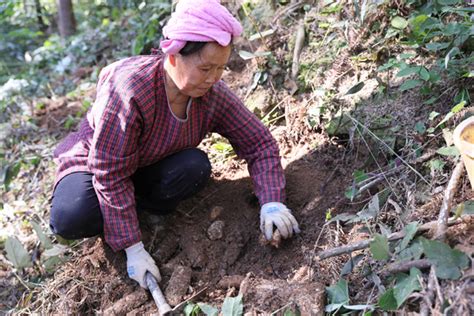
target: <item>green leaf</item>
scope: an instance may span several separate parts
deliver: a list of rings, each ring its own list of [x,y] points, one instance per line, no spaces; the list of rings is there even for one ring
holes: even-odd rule
[[[431,159],[429,163],[431,171],[432,170],[437,171],[441,171],[444,167],[446,163],[443,161],[439,159]]]
[[[54,246],[53,245],[51,241],[46,235],[43,231],[38,223],[34,221],[31,221],[30,223],[35,231],[41,243],[45,249],[50,249]]]
[[[328,302],[331,304],[348,304],[349,302],[348,283],[345,279],[340,279],[335,285],[328,287],[326,287],[326,291],[328,296]]]
[[[398,72],[396,76],[398,77],[402,77],[411,75],[419,72],[422,68],[423,67],[406,67]]]
[[[141,54],[144,48],[145,42],[145,35],[142,33],[141,33],[133,40],[132,47],[132,53],[133,55],[137,55]]]
[[[206,315],[209,316],[217,316],[219,312],[220,311],[216,308],[210,305],[202,303],[197,303],[197,304],[202,312]]]
[[[444,118],[437,124],[435,128],[437,128],[446,122],[457,113],[461,111],[465,106],[467,102],[464,100],[463,100],[457,104],[452,108],[450,112],[448,112]]]
[[[400,59],[408,59],[412,58],[416,56],[416,54],[412,53],[403,53],[399,55]]]
[[[365,82],[359,82],[348,90],[345,95],[355,94],[356,93],[360,91],[361,91],[365,84],[363,83]]]
[[[439,73],[435,71],[431,71],[429,72],[430,74],[430,82],[435,83],[439,82],[441,79],[441,77]]]
[[[21,168],[21,162],[13,163],[15,164],[10,164],[5,161],[2,160],[0,167],[0,185],[4,185],[5,191],[9,191],[9,188],[12,181],[18,174]]]
[[[423,83],[421,80],[413,79],[412,80],[408,80],[403,83],[400,87],[400,91],[404,91],[412,89],[419,86]]]
[[[376,233],[374,238],[370,243],[370,249],[373,257],[377,260],[387,260],[389,257],[389,246],[387,237],[384,236]]]
[[[342,277],[351,273],[356,265],[364,258],[364,255],[363,254],[359,254],[354,257],[350,256],[350,259],[346,262],[341,271],[340,277],[341,276]]]
[[[355,170],[353,173],[354,180],[356,183],[360,183],[360,182],[365,180],[369,178],[368,177],[366,173],[364,171],[360,170]]]
[[[420,259],[423,253],[423,248],[419,239],[415,239],[413,243],[408,247],[400,252],[397,257],[398,262],[400,262],[412,260],[416,260]]]
[[[462,101],[465,101],[466,103],[470,103],[470,94],[468,89],[466,88],[460,88],[454,99],[454,102],[461,104]],[[473,31],[474,33],[474,30]]]
[[[183,311],[186,316],[197,316],[199,313],[199,307],[198,305],[191,302],[189,302],[185,307]]]
[[[437,278],[455,280],[461,278],[461,269],[464,269],[469,266],[470,261],[469,257],[462,252],[456,249],[453,249],[446,244],[438,241],[430,240],[424,238],[420,238],[426,256],[431,263],[435,265]]]
[[[56,267],[60,264],[64,262],[65,260],[58,256],[52,256],[54,257],[50,257],[43,261],[42,262],[43,265],[45,269],[48,273],[52,273],[56,271]]]
[[[380,298],[378,302],[378,306],[382,309],[386,311],[392,311],[397,309],[398,308],[396,299],[394,295],[394,290],[395,289],[391,288],[385,292]]]
[[[460,154],[459,150],[454,146],[451,146],[447,147],[443,147],[439,148],[436,152],[441,155],[446,156],[459,156]]]
[[[350,200],[350,201],[354,200],[354,199],[358,192],[355,186],[351,186],[347,188],[345,192],[344,190],[344,196]]]
[[[417,222],[412,222],[405,226],[403,230],[405,234],[405,236],[402,240],[397,248],[397,253],[405,249],[414,237],[416,235],[418,224]]]
[[[425,101],[424,100],[424,104],[429,105],[434,103],[438,98],[436,97],[431,97],[431,98]]]
[[[185,316],[189,316],[192,315],[193,310],[195,306],[195,304],[191,303],[189,303],[184,307],[183,312]]]
[[[222,306],[222,312],[223,316],[239,316],[243,314],[243,306],[242,295],[239,295],[235,297],[227,297],[224,301],[223,305]]]
[[[451,112],[455,114],[459,112],[463,109],[464,109],[465,106],[467,102],[465,101],[467,100],[462,100],[451,109]]]
[[[292,309],[288,308],[287,310],[286,308],[283,314],[283,316],[298,316],[299,314],[294,312]]]
[[[401,30],[407,27],[408,25],[408,21],[405,19],[399,16],[397,16],[393,18],[391,22],[391,26],[397,29]]]
[[[9,236],[5,243],[5,249],[7,253],[7,259],[13,264],[15,268],[20,269],[32,266],[32,262],[30,256],[19,240],[13,236]]]
[[[426,131],[426,127],[424,123],[425,122],[420,121],[415,124],[415,130],[420,134],[424,134]]]
[[[430,79],[430,74],[426,68],[425,67],[421,67],[420,72],[419,70],[419,75],[422,80],[427,81]]]
[[[349,222],[349,223],[360,222],[358,221],[368,220],[376,217],[380,211],[380,207],[379,194],[375,194],[369,202],[367,206],[357,213],[357,217]]]
[[[450,46],[450,42],[445,42],[441,43],[430,43],[426,44],[426,48],[430,51],[434,51],[435,52],[446,48]]]
[[[474,214],[474,201],[466,201],[462,203],[463,205],[463,214]]]
[[[397,60],[393,59],[389,59],[389,61],[383,65],[378,68],[377,71],[381,72],[394,67],[398,65]]]
[[[397,283],[394,288],[394,296],[396,300],[397,304],[397,308],[399,308],[411,294],[415,291],[422,290],[417,277],[421,276],[421,271],[416,268],[410,268],[410,275],[402,274],[401,273],[402,277],[397,280]]]
[[[454,5],[459,3],[459,0],[437,0],[437,2],[441,5],[445,6]]]
[[[337,135],[342,133],[343,134],[349,131],[349,127],[352,126],[352,121],[347,115],[343,114],[335,116],[326,124],[325,128],[327,133],[331,136]]]

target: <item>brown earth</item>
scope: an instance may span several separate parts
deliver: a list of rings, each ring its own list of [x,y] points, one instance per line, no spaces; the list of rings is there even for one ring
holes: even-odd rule
[[[175,213],[166,216],[140,215],[145,246],[157,261],[163,276],[161,287],[166,294],[171,275],[177,267],[183,266],[191,269],[191,279],[188,285],[184,284],[183,300],[203,288],[208,288],[196,301],[207,301],[220,306],[226,295],[236,295],[239,284],[247,276],[247,283],[253,284],[243,294],[246,311],[270,313],[292,302],[301,311],[321,312],[324,307],[324,286],[330,276],[312,266],[316,239],[325,220],[325,212],[341,200],[352,166],[344,166],[338,159],[344,150],[336,145],[328,145],[306,154],[286,166],[288,205],[293,211],[300,224],[302,233],[289,240],[284,240],[278,249],[260,243],[259,210],[257,200],[252,191],[252,184],[243,166],[233,169],[231,164],[226,164],[229,170],[224,171],[218,170],[209,185],[195,197],[183,202]],[[122,252],[113,253],[100,237],[85,241],[74,260],[65,265],[57,289],[57,298],[51,311],[90,312],[94,310],[129,312],[138,307],[137,313],[157,311],[150,296],[147,301],[139,293],[140,287],[126,276],[125,257]],[[209,238],[208,229],[214,221],[222,221],[224,225],[221,235]],[[233,276],[234,281],[228,282],[229,276]],[[312,200],[314,207],[307,207]]]

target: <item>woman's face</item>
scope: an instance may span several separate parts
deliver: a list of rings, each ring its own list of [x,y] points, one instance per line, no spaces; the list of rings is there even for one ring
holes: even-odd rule
[[[183,95],[187,95],[194,98],[203,96],[221,77],[226,64],[228,62],[231,52],[231,46],[229,45],[224,47],[214,42],[209,42],[198,52],[188,56],[176,55],[169,56],[173,71],[173,74],[170,74],[175,84]]]

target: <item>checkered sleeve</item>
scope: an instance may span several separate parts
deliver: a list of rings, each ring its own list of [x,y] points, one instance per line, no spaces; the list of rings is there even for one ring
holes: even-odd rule
[[[239,157],[245,159],[248,165],[248,169],[253,181],[255,193],[257,196],[261,205],[270,202],[284,202],[285,198],[285,179],[283,170],[281,164],[278,145],[270,132],[256,116],[248,110],[242,102],[224,83],[219,82],[215,90],[216,94],[213,100],[216,104],[216,116],[217,124],[214,131],[220,134],[228,139]]]
[[[123,249],[141,240],[141,233],[139,227],[135,205],[134,187],[130,176],[136,171],[138,164],[138,159],[137,145],[142,123],[134,96],[134,83],[132,77],[106,72],[100,77],[95,104],[88,117],[90,123],[94,131],[88,158],[88,166],[93,174],[93,184],[99,200],[104,222],[104,238],[114,251]]]

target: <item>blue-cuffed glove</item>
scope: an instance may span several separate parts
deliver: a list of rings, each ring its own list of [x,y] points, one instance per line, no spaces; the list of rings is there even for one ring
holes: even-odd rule
[[[276,226],[280,233],[283,238],[287,238],[292,237],[293,233],[301,233],[298,224],[295,218],[292,214],[290,210],[282,203],[278,202],[271,202],[263,205],[260,212],[260,228],[262,232],[267,240],[271,240],[273,233],[273,227]]]
[[[150,255],[145,249],[143,244],[141,241],[125,249],[127,257],[127,271],[130,278],[138,282],[142,288],[147,289],[145,278],[145,273],[148,271],[154,276],[157,282],[161,281],[161,276],[158,268],[154,260]]]

